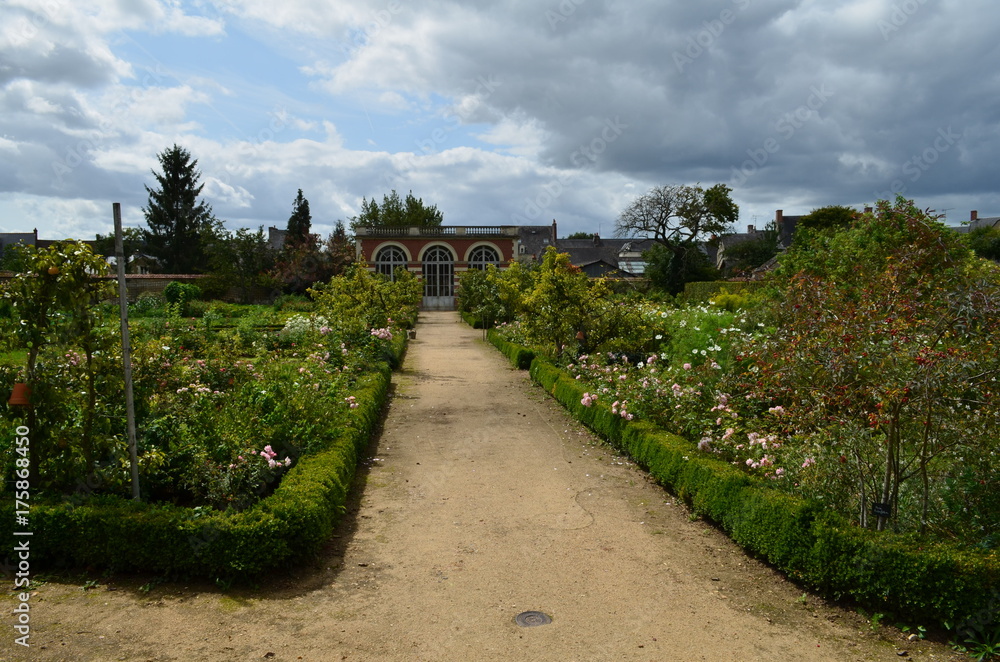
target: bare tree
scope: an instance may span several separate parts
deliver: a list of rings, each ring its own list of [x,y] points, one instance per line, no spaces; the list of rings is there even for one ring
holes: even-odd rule
[[[683,247],[713,234],[719,235],[728,230],[738,217],[738,207],[730,197],[730,188],[722,183],[705,190],[699,185],[668,185],[655,187],[628,205],[620,214],[615,227],[616,235],[624,237],[645,236],[654,240],[676,253],[683,252]]]

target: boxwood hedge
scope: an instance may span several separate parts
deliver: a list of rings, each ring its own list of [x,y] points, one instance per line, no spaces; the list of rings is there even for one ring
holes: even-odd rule
[[[582,405],[583,387],[566,373],[540,357],[530,365],[530,376],[585,424],[633,458],[662,485],[684,500],[694,512],[715,523],[748,551],[770,563],[800,583],[836,599],[847,598],[867,608],[919,623],[940,625],[974,617],[984,622],[997,617],[997,598],[1000,594],[1000,558],[996,551],[975,554],[941,543],[930,544],[915,537],[860,529],[819,504],[789,495],[721,460],[698,451],[693,443],[642,421],[627,422],[603,404]],[[509,347],[502,347],[507,356],[515,352]]]
[[[360,455],[380,421],[392,374],[388,364],[360,379],[354,393],[360,407],[350,411],[350,422],[344,435],[325,450],[301,458],[286,474],[274,493],[243,512],[206,511],[165,504],[138,502],[119,497],[101,496],[58,502],[33,502],[30,513],[31,568],[92,567],[123,571],[141,571],[171,576],[246,579],[314,557],[331,533],[344,509]],[[9,551],[24,539],[13,536],[14,504],[6,501],[0,505],[2,536]],[[393,362],[398,364],[405,349],[405,334],[393,339]]]

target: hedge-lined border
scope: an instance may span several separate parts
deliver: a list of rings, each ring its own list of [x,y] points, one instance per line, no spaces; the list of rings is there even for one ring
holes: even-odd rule
[[[644,421],[629,422],[613,414],[608,406],[598,403],[589,407],[582,405],[583,387],[569,375],[543,358],[535,358],[530,365],[530,377],[566,407],[576,418],[629,455],[667,489],[685,501],[695,513],[713,521],[746,550],[774,565],[789,577],[834,599],[847,598],[866,608],[925,625],[962,622],[964,618],[986,623],[997,617],[1000,588],[1000,558],[996,551],[986,554],[969,553],[944,544],[926,544],[906,535],[878,533],[856,527],[820,504],[789,495],[715,457],[699,452],[694,444]],[[510,346],[500,348],[510,357]]]
[[[497,331],[491,329],[487,333],[487,340],[506,356],[513,366],[522,370],[526,370],[531,366],[532,362],[535,358],[535,352],[529,348],[506,341],[502,337]]]
[[[391,379],[390,365],[384,365],[361,379],[354,391],[359,407],[350,411],[348,428],[342,437],[326,450],[301,458],[287,473],[273,494],[244,512],[232,513],[213,511],[202,515],[190,508],[132,501],[117,497],[96,497],[81,504],[34,504],[31,510],[31,563],[36,568],[97,567],[120,571],[139,571],[174,576],[198,576],[211,578],[246,579],[313,557],[330,536],[345,506],[361,453],[365,449],[380,422]],[[0,512],[10,550],[16,542],[10,527],[14,521],[14,503],[3,503]],[[392,340],[393,363],[399,365],[407,347],[405,333]]]
[[[482,329],[484,325],[481,319],[473,313],[469,312],[460,311],[460,315],[465,323],[475,329]]]

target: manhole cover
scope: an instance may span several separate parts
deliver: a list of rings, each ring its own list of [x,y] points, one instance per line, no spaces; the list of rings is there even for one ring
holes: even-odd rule
[[[517,625],[524,627],[532,627],[550,624],[552,621],[551,617],[544,613],[539,611],[528,611],[518,614],[514,619]]]

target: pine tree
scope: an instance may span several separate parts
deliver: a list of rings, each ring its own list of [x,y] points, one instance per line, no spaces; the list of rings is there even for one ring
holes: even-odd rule
[[[145,187],[149,197],[147,206],[143,210],[148,228],[144,233],[147,249],[151,255],[160,259],[165,273],[199,273],[207,267],[204,246],[205,235],[214,231],[216,224],[211,207],[198,199],[204,185],[198,183],[202,174],[196,169],[198,161],[191,158],[190,152],[176,145],[157,155],[163,174],[153,172],[158,184],[157,190]]]
[[[293,203],[293,211],[288,221],[285,241],[287,245],[296,246],[308,242],[311,238],[311,215],[308,200],[304,198],[302,189],[298,189],[297,197]]]

